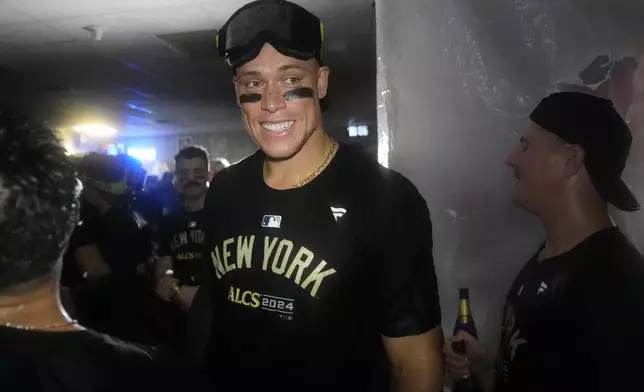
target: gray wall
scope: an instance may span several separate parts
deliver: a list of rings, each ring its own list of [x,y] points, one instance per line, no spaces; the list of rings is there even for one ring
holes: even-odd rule
[[[393,0],[377,0],[379,119],[379,142],[382,161],[389,150],[388,164],[411,179],[425,197],[432,212],[436,261],[446,334],[451,332],[456,315],[458,286],[471,287],[474,314],[482,339],[494,348],[499,339],[502,307],[506,291],[515,275],[544,238],[538,222],[512,205],[511,198],[513,175],[504,165],[504,158],[516,144],[532,108],[562,80],[572,80],[601,51],[617,57],[644,52],[644,6],[638,1],[575,2],[567,0],[406,0],[404,6]],[[644,213],[616,218],[639,244],[644,237]],[[643,168],[639,162],[631,162],[630,179],[637,182],[637,167]],[[635,186],[640,198],[644,202],[644,188]],[[633,147],[642,149],[641,142]]]

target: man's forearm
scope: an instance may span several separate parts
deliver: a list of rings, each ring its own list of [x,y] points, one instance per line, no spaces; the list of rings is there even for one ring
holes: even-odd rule
[[[395,367],[392,368],[391,387],[391,392],[441,392],[443,384],[442,379],[443,369],[416,369]]]
[[[392,366],[391,389],[395,392],[441,392],[443,384],[443,365],[441,348],[443,341],[441,327],[436,327],[430,331],[417,335],[395,338],[383,336],[383,342]]]

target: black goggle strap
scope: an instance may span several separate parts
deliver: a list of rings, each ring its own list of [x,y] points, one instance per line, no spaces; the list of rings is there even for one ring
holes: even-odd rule
[[[216,46],[218,50],[220,53],[224,53],[223,55],[224,59],[229,66],[233,66],[233,65],[230,60],[228,51],[227,51],[225,47],[223,51],[220,47],[221,43],[221,35],[219,32],[216,37]],[[325,39],[325,30],[324,25],[321,21],[320,24],[320,57],[322,57],[322,53],[324,45]]]

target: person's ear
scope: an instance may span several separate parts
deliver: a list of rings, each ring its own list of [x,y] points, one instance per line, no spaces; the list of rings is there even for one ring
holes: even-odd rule
[[[563,163],[564,161],[563,173],[566,178],[570,178],[576,175],[583,168],[585,159],[585,151],[581,146],[577,145],[567,145],[563,147],[562,155]]]
[[[328,67],[324,66],[319,68],[317,85],[318,89],[318,99],[322,99],[326,97],[328,89],[330,70]]]

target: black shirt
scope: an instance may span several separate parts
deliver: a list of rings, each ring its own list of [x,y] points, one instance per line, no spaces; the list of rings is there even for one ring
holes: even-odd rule
[[[138,212],[128,205],[113,206],[104,214],[97,214],[79,224],[74,234],[73,245],[77,247],[95,245],[112,272],[105,277],[95,280],[89,280],[75,287],[72,294],[76,311],[76,318],[84,325],[94,330],[114,336],[127,341],[133,341],[139,343],[152,344],[158,341],[158,332],[150,302],[153,295],[149,282],[135,270],[138,264],[147,262],[152,254],[152,233],[148,230],[147,223]]]
[[[326,170],[309,184],[293,190],[273,190],[262,181],[264,154],[259,152],[215,176],[206,200],[203,218],[206,241],[205,256],[210,272],[201,288],[211,291],[215,314],[204,372],[213,380],[211,384],[238,391],[271,390],[292,391],[384,391],[388,389],[388,367],[381,336],[400,337],[426,332],[440,325],[440,308],[432,252],[431,220],[425,201],[414,186],[400,174],[386,169],[351,147],[342,145]]]
[[[136,269],[138,264],[147,262],[152,252],[152,234],[147,227],[147,223],[141,214],[128,205],[119,205],[111,208],[104,214],[95,216],[78,227],[74,242],[77,247],[85,245],[96,245],[101,255],[109,266],[113,276],[126,279],[137,274]]]
[[[160,226],[160,245],[158,253],[159,256],[170,256],[173,260],[173,267],[174,277],[179,280],[179,285],[186,285],[195,286],[199,285],[202,268],[200,262],[201,252],[204,241],[204,236],[199,223],[199,219],[201,211],[190,212],[183,210],[179,210],[166,215],[162,220]]]
[[[0,326],[0,390],[4,392],[61,392],[126,391],[139,392],[149,390],[156,390],[165,383],[158,383],[160,374],[157,373],[151,354],[140,348],[122,343],[107,336],[89,331],[55,332],[17,330]]]
[[[617,228],[609,228],[596,233],[568,252],[546,260],[538,261],[539,251],[521,271],[509,292],[504,315],[504,328],[497,361],[497,392],[516,391],[609,391],[626,390],[644,370],[644,342],[638,335],[644,328],[644,259]]]

